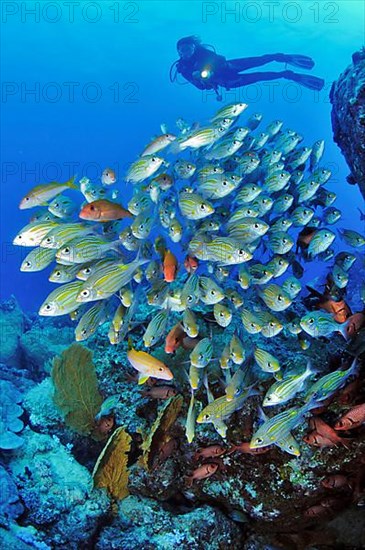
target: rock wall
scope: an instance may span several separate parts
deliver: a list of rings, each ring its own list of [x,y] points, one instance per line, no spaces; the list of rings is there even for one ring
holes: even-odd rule
[[[340,76],[333,84],[330,94],[330,98],[332,105],[332,124],[335,142],[339,145],[350,169],[350,173],[347,180],[350,184],[358,184],[363,197],[365,198],[365,48],[353,54],[352,59],[352,63]]]

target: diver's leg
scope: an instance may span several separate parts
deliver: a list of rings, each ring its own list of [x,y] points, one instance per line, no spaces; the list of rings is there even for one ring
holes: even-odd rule
[[[241,74],[237,75],[233,78],[228,78],[223,82],[219,83],[226,88],[234,88],[248,85],[259,82],[281,79],[282,78],[294,81],[308,88],[316,90],[321,90],[324,85],[324,80],[316,77],[304,74],[300,74],[289,71],[276,72],[270,71],[272,72],[264,72]]]
[[[245,58],[235,59],[227,61],[230,67],[236,71],[239,72],[252,68],[264,65],[268,63],[276,61],[281,62],[285,62],[285,54],[268,54],[262,56]]]
[[[314,61],[309,57],[301,55],[289,54],[275,53],[277,54],[269,54],[257,57],[244,58],[229,60],[228,63],[231,68],[239,72],[252,68],[260,66],[272,62],[278,62],[287,63],[291,65],[307,69],[312,69],[314,65]]]

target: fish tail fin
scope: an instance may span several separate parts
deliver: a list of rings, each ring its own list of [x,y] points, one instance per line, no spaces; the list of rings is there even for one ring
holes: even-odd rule
[[[76,174],[69,179],[66,183],[67,186],[72,189],[79,190],[79,186],[75,182],[77,175],[78,174]]]
[[[348,320],[338,326],[338,330],[347,342],[349,339],[349,335],[347,331],[348,331],[349,322]]]

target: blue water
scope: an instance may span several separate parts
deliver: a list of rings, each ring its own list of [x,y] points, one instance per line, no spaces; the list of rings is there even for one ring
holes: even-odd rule
[[[66,180],[74,173],[97,180],[105,166],[115,167],[121,182],[127,167],[165,121],[171,128],[179,116],[191,121],[208,119],[219,105],[213,94],[201,92],[189,84],[179,86],[169,82],[169,67],[176,59],[176,41],[183,36],[196,34],[229,59],[278,52],[307,54],[317,61],[312,73],[325,79],[326,87],[319,93],[280,80],[274,83],[264,83],[224,94],[224,102],[242,100],[250,104],[248,114],[263,112],[265,124],[278,118],[303,135],[307,145],[320,138],[326,139],[325,165],[332,169],[333,176],[329,187],[338,193],[337,205],[343,212],[343,226],[362,230],[357,209],[363,202],[357,187],[348,185],[345,180],[349,170],[332,137],[328,94],[333,80],[351,63],[351,54],[364,44],[364,4],[360,1],[235,2],[157,1],[117,2],[104,0],[97,2],[75,2],[73,16],[68,2],[1,2],[2,120],[1,154],[2,158],[1,201],[2,246],[1,269],[1,298],[15,294],[24,309],[35,311],[53,286],[47,282],[44,273],[26,274],[19,271],[21,260],[29,250],[11,246],[12,240],[22,226],[28,222],[29,211],[18,211],[18,203],[27,190],[37,184],[53,180]],[[121,199],[132,191],[122,182],[119,186]],[[271,70],[283,70],[282,64],[276,64]]]

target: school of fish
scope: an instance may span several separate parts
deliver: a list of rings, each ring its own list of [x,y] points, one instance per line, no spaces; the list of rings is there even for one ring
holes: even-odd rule
[[[227,432],[226,420],[253,396],[261,396],[261,405],[270,412],[279,406],[279,411],[268,416],[262,411],[251,441],[241,446],[243,452],[256,452],[272,445],[298,457],[301,448],[291,433],[308,413],[345,385],[358,372],[359,363],[356,358],[350,366],[319,376],[312,367],[306,352],[313,339],[338,334],[349,340],[365,325],[365,314],[360,311],[353,313],[346,302],[346,289],[354,264],[361,262],[365,247],[365,236],[350,228],[335,228],[341,218],[341,211],[333,205],[337,196],[327,186],[332,174],[322,163],[325,145],[323,140],[303,146],[303,137],[277,120],[265,125],[261,114],[255,113],[240,121],[248,106],[242,103],[223,106],[205,125],[190,125],[179,120],[176,135],[166,131],[153,139],[131,165],[124,177],[127,186],[123,193],[132,195],[127,205],[118,203],[117,176],[111,168],[104,169],[100,184],[85,178],[35,186],[20,202],[20,210],[37,207],[36,212],[14,239],[14,244],[33,248],[22,262],[21,271],[34,272],[50,268],[49,281],[58,284],[40,306],[39,314],[46,316],[68,315],[76,322],[75,339],[81,342],[93,335],[101,324],[109,323],[109,343],[127,350],[128,364],[137,371],[139,385],[151,378],[164,381],[165,386],[146,392],[152,397],[167,398],[175,394],[175,388],[165,383],[175,378],[169,363],[170,354],[180,352],[190,396],[186,421],[186,438],[193,442],[197,424],[210,423],[224,439]],[[294,339],[303,358],[301,371],[285,370],[270,350],[270,339],[281,337],[281,333]],[[311,304],[302,318],[296,315],[293,304],[301,300],[304,285],[301,281],[311,261],[321,262],[326,275],[322,291],[309,287]],[[142,338],[134,348],[131,342],[137,312],[143,307],[149,310]],[[218,369],[225,388],[219,390],[211,371]],[[273,381],[265,394],[257,388],[261,379]],[[218,469],[206,466],[196,477],[206,477]],[[153,355],[156,348],[164,349],[166,360],[162,361]],[[299,395],[302,404],[285,405]],[[346,418],[334,428],[342,431]],[[75,201],[65,194],[69,191],[75,195]]]

